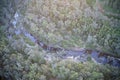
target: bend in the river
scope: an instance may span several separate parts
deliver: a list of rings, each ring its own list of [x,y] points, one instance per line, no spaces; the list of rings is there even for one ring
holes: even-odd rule
[[[12,23],[15,29],[15,34],[18,35],[22,33],[23,35],[24,33],[24,36],[28,37],[30,40],[36,44],[37,44],[45,50],[52,52],[64,51],[66,53],[60,56],[62,57],[60,58],[64,59],[71,58],[75,60],[77,60],[83,62],[87,61],[88,57],[91,56],[91,58],[94,62],[102,64],[109,64],[113,66],[120,67],[120,58],[119,58],[116,56],[110,55],[110,54],[95,50],[85,49],[80,48],[79,50],[73,50],[71,49],[67,50],[69,49],[59,48],[55,47],[44,44],[42,41],[40,41],[30,33],[28,32],[27,31],[24,27],[16,28],[17,21],[19,16],[20,15],[16,12],[15,16],[14,17],[15,19]],[[10,35],[7,37],[10,38]]]

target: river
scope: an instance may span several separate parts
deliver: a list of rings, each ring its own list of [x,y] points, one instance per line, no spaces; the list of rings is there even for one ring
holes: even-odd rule
[[[71,59],[76,61],[85,62],[89,59],[87,58],[91,58],[91,60],[98,64],[104,64],[102,65],[107,64],[117,67],[120,67],[120,59],[110,55],[105,54],[101,56],[100,57],[100,52],[95,50],[91,50],[90,54],[89,55],[86,51],[86,49],[80,48],[79,50],[75,50],[69,49],[68,51],[68,49],[53,47],[55,46],[50,46],[46,44],[45,44],[41,41],[40,41],[36,38],[23,27],[22,26],[18,28],[16,24],[17,24],[17,22],[19,19],[19,14],[16,12],[14,16],[14,20],[12,22],[13,26],[15,29],[15,35],[20,35],[21,33],[25,35],[24,36],[28,37],[30,40],[36,44],[37,44],[45,50],[50,52],[54,52],[57,53],[58,51],[62,51],[65,53],[63,54],[59,54],[61,59]],[[9,39],[12,38],[10,34],[8,37]]]

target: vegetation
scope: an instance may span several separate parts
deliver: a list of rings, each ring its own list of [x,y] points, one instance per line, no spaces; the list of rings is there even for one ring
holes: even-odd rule
[[[7,14],[6,18],[0,18],[0,20],[4,20],[0,22],[0,60],[0,80],[119,80],[120,78],[120,71],[119,67],[115,67],[111,66],[108,64],[99,64],[94,62],[90,56],[88,58],[86,62],[81,62],[74,59],[68,58],[70,59],[61,59],[58,55],[64,54],[64,51],[54,53],[43,50],[38,44],[35,44],[38,42],[31,41],[31,39],[30,38],[25,36],[25,31],[26,31],[39,40],[47,44],[48,45],[56,47],[68,48],[75,47],[89,48],[95,50],[95,49],[99,49],[101,51],[107,52],[114,55],[119,56],[120,56],[120,31],[119,24],[113,24],[114,19],[109,18],[105,16],[100,12],[95,10],[95,8],[94,8],[96,0],[40,0],[31,0],[27,1],[23,4],[19,4],[20,7],[14,6],[16,5],[15,0],[11,0],[11,3],[7,3],[7,0],[3,0],[4,4],[8,4],[5,6],[0,5],[1,8],[6,8],[12,12],[7,12]],[[18,12],[18,18],[14,17]],[[16,24],[15,26],[11,23],[15,22],[16,20]],[[22,30],[16,34],[17,30]],[[11,10],[9,9],[13,9],[13,13]],[[118,19],[117,20],[118,23],[120,20]],[[4,12],[0,14],[3,15]],[[3,23],[5,24],[1,24],[1,22]]]
[[[96,1],[97,0],[86,0],[86,2],[91,8],[95,5]]]
[[[104,8],[108,11],[110,11],[114,12],[115,10],[116,13],[120,13],[120,9],[119,11],[120,7],[120,1],[118,0],[106,0],[108,1],[99,0],[104,2],[106,6],[105,7],[107,8]]]
[[[120,14],[119,16],[120,12],[120,1],[118,0],[109,0],[105,1],[103,0],[99,0],[99,2],[102,6],[105,12],[105,15],[109,16],[107,17],[112,17],[118,19],[120,19]]]

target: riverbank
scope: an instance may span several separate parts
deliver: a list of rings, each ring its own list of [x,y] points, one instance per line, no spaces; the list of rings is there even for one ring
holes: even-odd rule
[[[92,11],[90,7],[86,5],[85,0],[81,1],[77,0],[72,1],[66,0],[65,5],[63,1],[50,0],[50,2],[45,1],[41,2],[38,2],[42,0],[36,0],[36,2],[30,0],[26,8],[25,12],[20,10],[19,7],[15,12],[15,13],[12,18],[9,22],[10,22],[8,27],[5,31],[6,36],[8,36],[4,38],[9,42],[3,43],[5,42],[1,41],[0,50],[0,56],[1,60],[0,65],[0,78],[4,80],[15,80],[19,79],[26,80],[62,80],[100,80],[98,79],[105,80],[111,80],[118,79],[119,77],[120,60],[117,55],[116,57],[117,53],[112,52],[112,49],[116,51],[118,51],[116,49],[120,47],[115,45],[115,49],[111,40],[113,40],[112,34],[117,35],[115,34],[117,33],[114,34],[115,30],[110,27],[107,23],[107,20],[109,24],[109,19],[105,16],[103,15],[99,12],[93,10]],[[108,46],[108,45],[108,41],[109,41],[111,50]],[[108,54],[108,51],[112,53],[112,54]],[[80,2],[83,5],[79,5]],[[79,4],[73,5],[76,3],[78,3]],[[113,41],[117,43],[119,42],[115,41]],[[106,51],[102,50],[105,49]]]

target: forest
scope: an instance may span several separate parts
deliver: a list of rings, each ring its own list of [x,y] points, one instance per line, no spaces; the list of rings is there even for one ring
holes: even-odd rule
[[[0,80],[120,80],[120,0],[1,0],[0,3]]]

